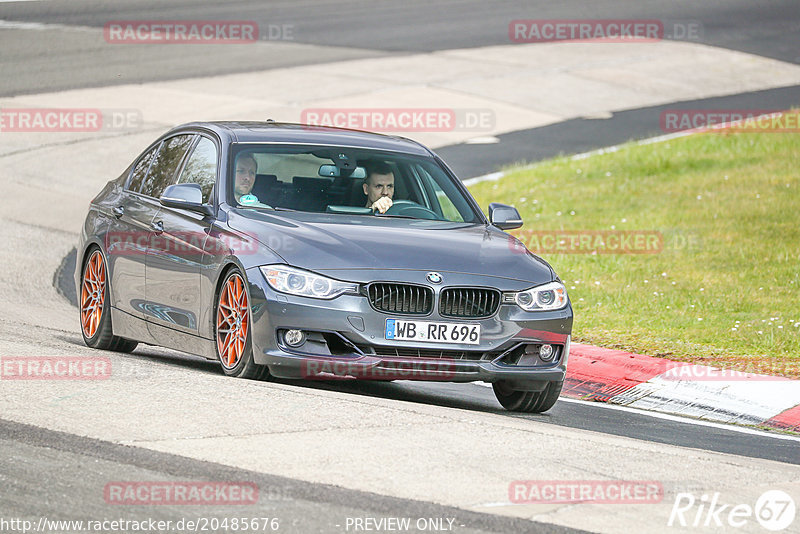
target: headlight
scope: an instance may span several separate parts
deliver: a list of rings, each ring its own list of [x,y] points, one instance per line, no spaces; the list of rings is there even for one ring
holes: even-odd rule
[[[553,282],[540,286],[523,291],[514,294],[514,301],[522,308],[529,311],[544,310],[557,310],[566,306],[568,301],[567,292],[565,286],[558,282]]]
[[[324,299],[332,299],[344,293],[358,293],[358,284],[344,282],[332,279],[306,271],[283,265],[268,265],[259,268],[272,288],[279,292],[308,297]]]

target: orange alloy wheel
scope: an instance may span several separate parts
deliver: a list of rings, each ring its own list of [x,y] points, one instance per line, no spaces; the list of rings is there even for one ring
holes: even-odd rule
[[[81,291],[81,322],[84,335],[90,339],[94,336],[98,329],[104,308],[106,285],[106,270],[104,260],[100,251],[96,250],[92,254],[85,267]]]
[[[217,315],[217,346],[221,362],[228,369],[235,367],[244,355],[247,339],[249,324],[249,305],[243,279],[237,272],[228,277],[220,293]]]

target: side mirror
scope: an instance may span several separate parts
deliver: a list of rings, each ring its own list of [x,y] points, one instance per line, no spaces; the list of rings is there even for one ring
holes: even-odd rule
[[[161,196],[159,200],[162,205],[167,207],[183,209],[200,213],[207,215],[211,215],[213,211],[211,206],[203,203],[202,190],[199,184],[187,183],[182,184],[174,184],[167,187]]]
[[[517,209],[508,205],[497,203],[490,203],[488,208],[489,212],[489,219],[492,224],[503,230],[508,230],[518,228],[522,226],[523,222]]]

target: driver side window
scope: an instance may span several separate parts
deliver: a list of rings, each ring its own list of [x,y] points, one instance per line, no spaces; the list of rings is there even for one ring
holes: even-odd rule
[[[431,185],[441,210],[441,215],[451,221],[464,222],[463,217],[448,196],[440,187],[437,182],[431,180]]]
[[[418,164],[414,168],[419,181],[419,185],[425,199],[424,204],[437,214],[448,220],[458,222],[464,222],[463,216],[446,192],[442,188],[439,183],[425,168]]]

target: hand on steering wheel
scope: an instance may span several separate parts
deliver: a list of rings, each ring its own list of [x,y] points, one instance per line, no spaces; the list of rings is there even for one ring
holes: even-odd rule
[[[370,207],[371,209],[376,210],[381,213],[386,213],[390,209],[393,204],[393,202],[391,198],[387,196],[384,196],[375,201]]]

